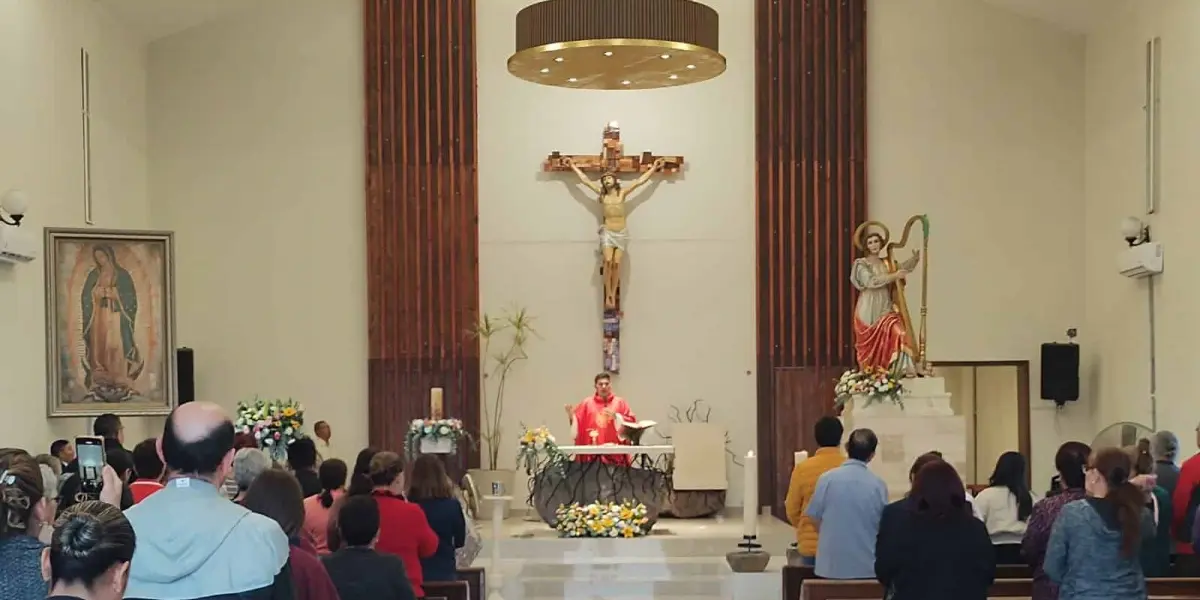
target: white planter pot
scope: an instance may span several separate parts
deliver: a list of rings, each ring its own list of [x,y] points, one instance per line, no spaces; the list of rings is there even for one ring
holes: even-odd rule
[[[859,417],[896,417],[905,416],[905,409],[890,400],[883,399],[872,402],[867,406],[868,398],[865,396],[857,396],[852,400],[851,415]]]
[[[420,439],[419,450],[420,454],[454,454],[454,444],[452,439],[448,438],[438,438],[424,437]]]

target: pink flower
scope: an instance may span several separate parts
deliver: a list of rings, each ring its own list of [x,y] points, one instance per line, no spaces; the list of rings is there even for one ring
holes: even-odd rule
[[[276,432],[273,437],[274,437],[274,439],[278,440],[281,438],[281,434],[278,432]]]

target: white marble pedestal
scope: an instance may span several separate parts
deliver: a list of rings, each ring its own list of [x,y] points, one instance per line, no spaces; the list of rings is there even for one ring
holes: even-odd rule
[[[891,499],[899,499],[910,489],[909,471],[914,460],[922,454],[937,449],[961,474],[965,472],[967,460],[967,433],[965,417],[954,414],[950,401],[950,394],[946,393],[944,379],[935,377],[906,379],[904,385],[908,393],[903,397],[904,409],[888,401],[861,406],[857,398],[843,416],[848,429],[870,428],[879,437],[879,448],[869,467],[886,482]]]

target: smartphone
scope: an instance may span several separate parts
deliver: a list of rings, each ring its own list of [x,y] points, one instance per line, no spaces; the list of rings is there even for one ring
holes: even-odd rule
[[[106,459],[104,447],[104,441],[102,437],[81,436],[75,438],[75,444],[77,455],[78,475],[81,483],[81,491],[90,495],[98,495],[103,483],[103,469],[106,464]]]

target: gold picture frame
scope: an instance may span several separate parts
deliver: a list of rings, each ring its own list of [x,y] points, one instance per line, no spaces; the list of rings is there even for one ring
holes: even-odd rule
[[[107,413],[123,416],[166,416],[178,403],[175,326],[174,232],[159,231],[46,228],[44,238],[46,311],[47,417],[92,417]]]

